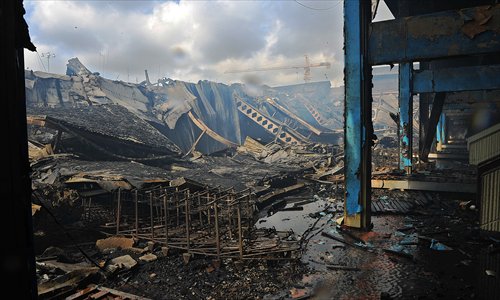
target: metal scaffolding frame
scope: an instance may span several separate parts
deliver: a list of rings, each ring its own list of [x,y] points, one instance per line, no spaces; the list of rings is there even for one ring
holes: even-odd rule
[[[177,187],[159,185],[153,188],[129,191],[118,189],[114,194],[115,223],[108,224],[108,228],[114,228],[113,234],[127,236],[156,242],[169,249],[178,249],[186,253],[214,257],[218,259],[225,258],[248,259],[298,259],[297,252],[300,248],[297,240],[288,239],[294,232],[280,232],[273,229],[256,229],[254,216],[256,211],[255,202],[255,194],[249,189],[236,192],[234,188],[224,189],[207,187],[193,191],[188,188],[181,189]]]

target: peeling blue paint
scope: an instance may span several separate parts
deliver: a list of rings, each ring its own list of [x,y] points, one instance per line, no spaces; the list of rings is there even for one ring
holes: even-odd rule
[[[491,19],[488,23],[488,29],[471,38],[465,34],[462,29],[464,22],[464,15],[473,15],[478,12],[478,8],[467,8],[460,10],[453,10],[386,21],[372,23],[369,45],[370,51],[370,63],[374,65],[425,60],[443,57],[495,53],[500,52],[500,21],[500,5],[496,4],[488,8]]]
[[[361,176],[360,172],[361,166],[362,141],[365,139],[362,127],[361,110],[361,97],[363,73],[362,70],[363,63],[361,47],[360,0],[354,0],[352,1],[344,1],[344,19],[345,63],[345,139],[344,143],[345,155],[345,182],[346,194],[345,201],[346,211],[348,215],[354,215],[362,211],[359,203],[361,188]]]
[[[485,66],[472,66],[433,70],[418,70],[413,72],[412,85],[412,93],[418,93],[447,92],[465,91],[486,90],[496,90],[500,89],[500,65],[489,65]]]
[[[440,144],[444,144],[445,142],[445,114],[443,113],[441,113],[437,126],[436,133],[436,138],[437,140]]]
[[[399,150],[399,164],[401,170],[412,166],[412,154],[413,116],[413,104],[411,87],[412,85],[412,63],[401,63],[399,66],[399,131],[399,141],[400,145]]]

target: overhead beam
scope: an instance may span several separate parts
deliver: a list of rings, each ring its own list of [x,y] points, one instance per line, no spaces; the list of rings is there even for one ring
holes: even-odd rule
[[[447,93],[447,97],[446,101],[448,106],[450,103],[471,104],[482,102],[500,102],[500,90],[491,90],[487,91],[471,91],[451,93]]]
[[[411,87],[412,77],[412,63],[401,63],[399,66],[399,100],[398,98],[399,106],[399,124],[398,128],[399,142],[399,165],[400,169],[405,170],[407,174],[411,174],[412,170],[412,161],[413,119],[413,103]]]
[[[369,25],[371,21],[371,2],[367,0],[344,1],[344,55],[345,67],[344,71],[345,95],[344,157],[345,195],[344,224],[353,227],[367,229],[371,226],[370,210],[371,206],[371,151],[373,131],[373,126],[371,118],[371,104],[372,100],[371,89],[372,69],[368,62],[368,41]]]
[[[419,99],[419,129],[418,154],[422,153],[425,142],[425,132],[426,134],[425,126],[428,120],[429,116],[429,107],[433,94],[422,93],[418,95]],[[427,70],[430,66],[430,62],[420,62],[420,70]]]
[[[459,182],[461,183],[451,182],[444,182],[422,181],[409,179],[399,180],[387,179],[389,180],[379,179],[372,179],[372,187],[382,189],[410,190],[430,191],[466,193],[475,193],[477,185],[474,183],[467,183]]]
[[[370,50],[369,63],[375,65],[428,60],[446,57],[500,52],[500,4],[485,6],[443,12],[372,23],[369,44]]]
[[[424,144],[420,147],[419,159],[422,161],[427,162],[430,149],[434,140],[436,132],[437,125],[441,115],[446,97],[446,93],[436,93],[433,102],[432,106],[431,113],[425,125],[425,135]]]
[[[418,149],[419,153],[422,153],[424,144],[425,144],[425,136],[426,132],[425,127],[428,121],[429,115],[429,103],[432,95],[430,94],[420,94],[419,97],[419,134]]]
[[[431,70],[418,70],[413,72],[413,78],[412,91],[415,93],[453,92],[465,91],[488,90],[496,90],[500,89],[500,65],[487,65],[483,66],[473,66]]]

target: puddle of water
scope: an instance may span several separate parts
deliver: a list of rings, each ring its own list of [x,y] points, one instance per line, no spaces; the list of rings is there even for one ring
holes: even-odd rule
[[[299,211],[278,211],[270,216],[266,216],[259,219],[256,224],[257,228],[274,228],[279,231],[286,231],[293,230],[296,234],[301,235],[318,219],[309,216],[309,214],[315,214],[324,210],[328,206],[329,202],[322,200],[318,200],[314,202],[302,205],[303,210]],[[324,215],[321,219],[327,219]],[[292,201],[288,201],[288,203],[293,203]]]
[[[318,215],[328,207],[335,207],[331,203],[323,199],[318,199],[314,202],[302,205],[303,210],[299,211],[278,211],[272,215],[260,218],[256,224],[257,228],[274,228],[279,231],[286,231],[293,230],[299,238],[309,229],[314,225],[314,229],[308,233],[309,241],[306,248],[303,253],[301,261],[308,264],[312,269],[323,272],[327,270],[325,263],[338,263],[338,256],[345,250],[345,246],[338,242],[321,235],[321,230],[335,225],[333,221],[343,213]],[[287,203],[288,208],[293,201],[291,198]],[[309,216],[314,214],[316,217]]]
[[[338,247],[339,243],[321,235],[320,229],[326,230],[336,225],[327,221],[341,215],[337,214],[330,218],[322,215],[319,220],[308,215],[323,211],[329,202],[322,200],[303,205],[304,211],[279,211],[272,215],[260,218],[256,225],[260,228],[273,228],[284,231],[293,230],[299,237],[317,221],[313,234],[303,253],[301,260],[315,271],[305,278],[303,284],[310,287],[319,281],[328,288],[329,298],[346,298],[379,299],[382,293],[394,298],[411,297],[442,297],[446,298],[471,297],[482,299],[500,299],[500,254],[477,253],[472,259],[470,267],[464,267],[459,264],[465,258],[457,251],[443,253],[429,249],[427,242],[410,246],[416,261],[384,253],[382,250],[400,242],[406,236],[397,236],[396,231],[412,221],[408,217],[392,215],[375,216],[371,219],[375,226],[372,231],[359,234],[365,239],[373,243],[377,251],[369,254],[349,246]],[[362,271],[334,271],[326,269],[326,264],[357,267]],[[490,276],[485,272],[490,269]]]

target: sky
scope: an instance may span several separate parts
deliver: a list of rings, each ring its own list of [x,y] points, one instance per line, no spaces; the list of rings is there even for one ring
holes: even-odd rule
[[[31,39],[37,48],[37,52],[25,51],[25,68],[30,69],[65,74],[67,60],[76,57],[93,72],[98,72],[106,78],[131,82],[145,81],[144,69],[148,70],[151,82],[164,77],[193,82],[208,80],[229,84],[239,82],[274,86],[303,83],[304,69],[287,69],[271,71],[236,73],[226,73],[227,71],[286,66],[304,66],[306,54],[312,63],[331,62],[331,68],[319,67],[311,69],[312,81],[330,80],[333,86],[341,86],[343,79],[343,2],[338,0],[330,1],[155,1],[73,1],[25,0],[26,20],[29,26]],[[376,20],[391,19],[390,12],[382,1]]]

